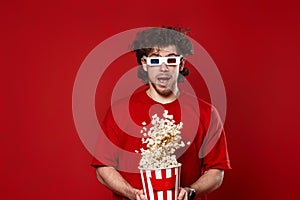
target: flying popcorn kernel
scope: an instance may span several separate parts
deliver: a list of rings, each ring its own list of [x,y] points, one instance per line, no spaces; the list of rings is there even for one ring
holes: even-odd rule
[[[145,169],[154,169],[163,168],[176,167],[180,165],[177,161],[175,154],[175,151],[180,148],[185,146],[185,144],[182,140],[181,134],[181,130],[183,126],[183,123],[175,124],[175,120],[173,120],[173,115],[169,115],[166,109],[163,114],[163,118],[160,119],[156,113],[152,117],[151,123],[152,127],[148,131],[143,133],[142,143],[147,145],[147,149],[140,148],[140,150],[142,157],[139,164],[139,167]],[[143,127],[143,130],[146,131],[145,127]]]

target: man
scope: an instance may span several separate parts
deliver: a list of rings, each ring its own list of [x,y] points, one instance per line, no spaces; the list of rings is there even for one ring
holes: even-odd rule
[[[183,122],[182,136],[184,141],[190,141],[190,143],[185,149],[178,153],[178,161],[182,164],[181,171],[181,185],[177,200],[198,199],[206,199],[206,194],[218,188],[222,183],[225,169],[230,169],[230,165],[228,156],[225,136],[222,124],[218,114],[214,107],[207,103],[180,90],[178,86],[178,82],[182,82],[184,78],[189,72],[185,65],[185,56],[189,55],[193,53],[192,45],[185,34],[185,30],[170,28],[151,28],[138,34],[133,44],[133,47],[140,67],[138,71],[138,76],[146,83],[146,87],[139,90],[132,95],[129,100],[121,100],[113,106],[108,113],[104,122],[104,131],[110,141],[121,149],[128,152],[134,152],[142,147],[141,138],[128,134],[139,131],[133,126],[140,125],[144,122],[149,125],[151,121],[148,113],[159,114],[164,110],[168,110],[169,114],[173,115],[176,122]],[[103,143],[96,153],[97,155],[92,164],[96,169],[98,180],[112,191],[114,199],[146,200],[146,197],[142,189],[142,185],[139,173],[132,173],[125,169],[131,167],[138,168],[138,161],[129,160],[119,149],[107,149]],[[117,116],[113,115],[113,110],[121,110],[126,106],[128,101],[130,116],[126,116],[124,112],[119,112]],[[128,127],[126,131],[122,128]]]

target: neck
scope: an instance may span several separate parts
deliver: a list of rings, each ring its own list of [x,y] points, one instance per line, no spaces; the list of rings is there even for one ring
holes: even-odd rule
[[[149,97],[155,101],[161,103],[161,104],[165,104],[170,103],[174,101],[179,97],[180,93],[179,89],[176,87],[173,91],[166,95],[160,94],[153,88],[150,85],[150,87],[146,92]]]

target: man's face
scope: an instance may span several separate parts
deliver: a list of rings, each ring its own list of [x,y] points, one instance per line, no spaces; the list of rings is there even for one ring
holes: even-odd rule
[[[180,62],[180,63],[176,65],[168,64],[164,62],[160,65],[154,66],[147,65],[146,59],[144,58],[143,57],[142,62],[144,70],[148,72],[148,75],[150,87],[151,92],[155,92],[158,94],[166,97],[176,93],[178,89],[177,86],[177,79],[179,75],[179,71],[183,69],[183,63]],[[163,48],[155,48],[149,53],[148,57],[162,57],[179,56],[176,48],[173,44],[172,46],[168,46]]]

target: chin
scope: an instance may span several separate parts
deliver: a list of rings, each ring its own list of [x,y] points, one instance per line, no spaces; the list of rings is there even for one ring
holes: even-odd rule
[[[163,87],[158,85],[156,85],[152,83],[152,85],[154,89],[159,95],[167,97],[173,94],[173,92],[171,88],[169,87],[171,86],[167,86]]]
[[[166,90],[158,90],[158,93],[162,96],[168,97],[169,96],[173,94],[172,90],[168,89],[164,89]]]

